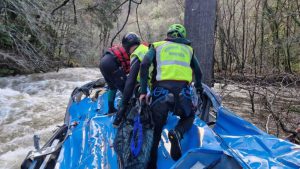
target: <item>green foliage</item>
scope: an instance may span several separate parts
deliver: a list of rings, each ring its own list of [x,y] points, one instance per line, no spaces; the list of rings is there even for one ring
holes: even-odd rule
[[[0,48],[5,48],[3,49],[11,48],[13,44],[13,39],[11,38],[9,34],[6,30],[5,25],[0,25]]]
[[[11,73],[6,70],[14,70],[14,72],[28,73],[33,72],[48,71],[58,66],[77,66],[80,64],[86,66],[98,60],[99,51],[107,45],[110,37],[110,32],[113,27],[121,10],[117,10],[114,14],[110,13],[120,4],[120,0],[92,0],[74,1],[70,1],[56,10],[51,16],[51,12],[63,3],[59,0],[2,0],[0,3],[0,49],[3,54],[9,56],[0,58],[0,62],[4,64],[7,68],[2,72]]]
[[[168,28],[171,24],[178,23],[183,24],[184,9],[183,5],[184,1],[182,0],[156,0],[152,1],[144,1],[138,8],[138,16],[139,24],[141,32],[141,35],[145,41],[152,42],[159,41],[165,39],[167,32]],[[139,33],[137,25],[135,12],[136,6],[132,6],[132,12],[129,19],[128,23],[122,33],[124,34],[127,32],[134,32]],[[126,16],[127,8],[125,7],[119,20],[123,22]]]
[[[99,28],[105,27],[107,31],[113,28],[113,24],[117,19],[117,15],[120,11],[120,10],[115,12],[117,13],[113,14],[112,15],[112,11],[120,4],[120,1],[111,0],[107,0],[99,4],[96,4],[92,2],[88,3],[86,8],[86,12],[91,16],[92,20],[92,22],[98,26]]]
[[[296,61],[292,62],[292,66],[291,64],[292,69],[295,73],[300,74],[300,61]]]
[[[217,33],[215,54],[216,62],[218,66],[218,70],[223,70],[227,71],[231,74],[238,70],[238,73],[255,73],[263,75],[274,73],[283,73],[281,72],[292,73],[299,73],[299,52],[300,54],[299,41],[300,25],[298,24],[299,18],[299,3],[293,0],[288,1],[278,0],[268,0],[264,1],[256,0],[247,0],[243,1],[230,0],[226,1],[218,1],[219,3],[217,22]],[[245,7],[243,7],[243,2],[245,2]],[[242,14],[245,10],[245,15]]]
[[[14,70],[6,68],[0,68],[0,77],[5,76],[12,75],[16,72]]]
[[[290,108],[289,106],[289,111],[292,112],[299,113],[300,115],[300,107],[292,106]]]

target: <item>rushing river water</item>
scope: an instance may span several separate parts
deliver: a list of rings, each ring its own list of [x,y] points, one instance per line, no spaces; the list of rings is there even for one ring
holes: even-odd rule
[[[27,154],[29,150],[33,150],[33,135],[37,134],[41,136],[41,146],[50,138],[57,125],[62,125],[65,112],[71,92],[75,87],[80,86],[90,81],[95,80],[101,76],[99,69],[73,68],[68,69],[62,69],[58,72],[34,74],[24,76],[6,77],[0,78],[0,169],[11,169],[20,168],[20,164]]]
[[[97,79],[101,77],[99,69],[77,68],[69,68],[67,69],[62,69],[58,72],[53,72],[0,78],[0,169],[15,169],[20,168],[22,161],[30,150],[34,150],[33,143],[33,135],[38,134],[41,138],[41,146],[50,138],[53,132],[57,128],[56,126],[63,124],[63,120],[70,95],[74,88],[81,86],[86,83]],[[221,89],[221,84],[215,84],[214,89],[221,94],[224,100],[223,105],[229,108],[241,116],[262,128],[264,125],[264,120],[255,116],[251,116],[251,106],[249,102],[249,96],[247,91],[239,89],[236,85],[228,85],[225,90]],[[300,105],[299,101],[300,95],[299,89],[286,89],[295,95],[293,98],[296,105]],[[290,117],[295,121],[299,123],[300,115]]]

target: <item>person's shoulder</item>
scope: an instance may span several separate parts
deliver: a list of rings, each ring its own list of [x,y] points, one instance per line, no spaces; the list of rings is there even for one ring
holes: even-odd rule
[[[191,46],[191,41],[185,38],[178,38],[174,39],[174,42],[184,44],[190,46]]]
[[[110,50],[105,50],[103,53],[103,57],[106,56],[114,56],[114,53]]]
[[[168,42],[165,40],[162,41],[158,41],[151,44],[151,46],[155,48]]]

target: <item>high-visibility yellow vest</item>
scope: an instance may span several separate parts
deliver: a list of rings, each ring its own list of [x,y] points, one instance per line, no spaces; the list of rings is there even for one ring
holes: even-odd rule
[[[142,44],[140,44],[134,51],[130,56],[130,62],[132,65],[132,61],[136,58],[138,58],[141,63],[145,55],[148,51],[148,47]],[[149,79],[148,77],[149,81],[148,82],[150,81],[151,77],[151,73],[153,69],[153,68],[152,64],[149,70]],[[138,74],[137,81],[140,82],[140,71]]]
[[[193,48],[188,45],[167,41],[159,41],[161,42],[156,42],[153,44],[155,49],[156,49],[156,55],[157,71],[156,80],[158,81],[169,80],[173,80],[186,81],[190,83],[192,80],[192,70],[190,66],[191,61],[193,54]]]

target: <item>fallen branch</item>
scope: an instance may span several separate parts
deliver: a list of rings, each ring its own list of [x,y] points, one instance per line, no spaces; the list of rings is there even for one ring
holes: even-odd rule
[[[296,134],[293,133],[293,134],[288,135],[285,139],[290,141],[291,142],[295,143],[296,144],[300,144],[300,127],[298,127],[295,131]]]
[[[282,119],[278,117],[276,113],[274,111],[272,106],[274,98],[272,101],[269,101],[267,97],[265,95],[265,105],[268,111],[271,113],[277,124],[279,124],[281,128],[284,132],[289,133],[296,135],[297,133],[295,131],[288,129],[284,123],[283,123]]]

